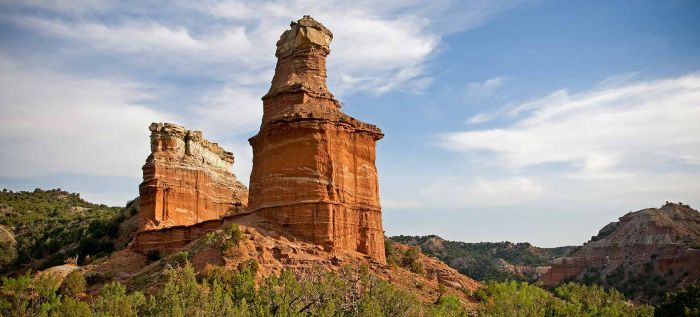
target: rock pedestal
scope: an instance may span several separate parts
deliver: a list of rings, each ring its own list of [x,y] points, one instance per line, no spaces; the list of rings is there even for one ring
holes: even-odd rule
[[[151,132],[151,152],[143,168],[143,182],[139,185],[140,197],[140,210],[138,218],[138,232],[156,230],[177,226],[188,226],[209,220],[218,219],[228,214],[232,214],[242,210],[247,202],[247,193],[245,188],[232,173],[232,167],[234,160],[232,153],[226,151],[217,144],[204,139],[201,132],[188,130],[181,126],[169,123],[153,123],[149,128]]]
[[[327,250],[344,249],[362,252],[381,263],[385,263],[384,244],[374,144],[384,136],[376,126],[359,121],[341,112],[341,106],[326,87],[326,61],[332,36],[330,31],[307,15],[300,20],[291,24],[291,29],[284,32],[277,44],[276,54],[278,61],[270,90],[263,98],[264,115],[259,133],[248,140],[253,148],[253,167],[250,180],[250,196],[248,210],[256,212],[272,223],[280,225],[299,238],[324,246]]]

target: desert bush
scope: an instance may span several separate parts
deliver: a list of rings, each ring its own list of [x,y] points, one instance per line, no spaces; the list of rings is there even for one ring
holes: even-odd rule
[[[420,246],[413,246],[405,252],[403,259],[402,265],[407,268],[412,272],[420,274],[424,273],[424,267],[421,259],[420,258],[421,251]]]
[[[385,239],[385,255],[387,263],[390,267],[395,267],[399,265],[399,261],[397,251],[395,246],[395,242],[389,239]]]
[[[58,287],[58,282],[55,276],[48,274],[40,274],[35,277],[31,277],[31,272],[27,271],[26,273],[15,278],[7,277],[2,277],[0,289],[0,316],[15,316],[19,317],[30,316],[48,316],[61,305],[60,297],[57,293]]]
[[[136,292],[129,294],[126,293],[126,288],[121,284],[117,282],[112,282],[103,286],[99,297],[95,300],[94,304],[95,316],[114,317],[126,317],[139,316],[141,310],[146,303],[144,295],[140,292]]]
[[[255,277],[257,262],[248,260],[234,270],[212,265],[206,267],[198,275],[186,260],[184,265],[165,270],[166,283],[147,297],[139,292],[128,293],[122,284],[114,282],[103,285],[99,296],[91,302],[84,302],[70,296],[60,296],[55,281],[43,276],[32,279],[28,273],[17,278],[3,278],[0,293],[0,316],[108,316],[112,317],[149,316],[354,316],[385,316],[389,317],[430,316],[466,316],[466,309],[457,297],[443,293],[434,304],[424,305],[419,302],[414,295],[372,275],[366,265],[352,265],[341,268],[338,272],[327,272],[321,268],[314,268],[298,276],[289,270],[264,278],[256,288]],[[65,291],[65,294],[73,294],[79,291]]]
[[[655,316],[662,317],[667,317],[676,316],[681,317],[700,316],[700,282],[696,282],[685,288],[674,292],[666,293],[664,300],[655,310]]]
[[[189,257],[189,253],[186,251],[181,251],[174,254],[168,259],[168,263],[173,266],[177,266],[185,264],[188,261]]]
[[[85,291],[86,280],[81,271],[76,269],[70,272],[65,278],[61,286],[61,291],[62,295],[69,297],[76,298],[80,297]]]

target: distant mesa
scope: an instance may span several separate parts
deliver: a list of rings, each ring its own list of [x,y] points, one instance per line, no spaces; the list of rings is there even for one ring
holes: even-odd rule
[[[649,208],[627,214],[602,228],[590,241],[568,256],[556,260],[548,271],[540,279],[545,286],[554,286],[569,280],[588,282],[618,288],[634,299],[654,302],[661,299],[658,291],[684,287],[700,279],[700,213],[686,204],[666,202],[661,208]]]

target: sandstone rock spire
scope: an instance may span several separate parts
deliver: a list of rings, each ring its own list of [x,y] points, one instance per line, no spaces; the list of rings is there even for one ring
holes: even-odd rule
[[[284,32],[277,43],[276,55],[278,59],[270,90],[263,98],[264,115],[259,133],[248,140],[253,148],[253,167],[250,180],[250,195],[248,211],[254,211],[273,223],[283,226],[292,234],[330,249],[342,249],[360,251],[381,263],[385,263],[384,244],[375,155],[375,144],[384,136],[379,128],[348,116],[340,111],[340,104],[329,91],[326,84],[326,58],[330,52],[329,46],[333,36],[329,30],[308,15],[291,24],[291,29]]]

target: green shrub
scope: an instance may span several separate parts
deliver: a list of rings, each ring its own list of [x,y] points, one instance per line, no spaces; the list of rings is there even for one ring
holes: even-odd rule
[[[114,282],[103,285],[99,296],[90,303],[77,300],[70,296],[60,297],[54,283],[46,275],[36,279],[31,279],[29,273],[14,279],[4,277],[0,294],[0,316],[108,316],[112,317],[149,316],[363,316],[466,316],[466,308],[455,296],[444,294],[433,304],[423,305],[411,294],[369,273],[368,266],[346,266],[335,272],[327,272],[319,268],[297,275],[288,270],[265,278],[256,286],[254,271],[258,270],[256,261],[243,262],[236,271],[208,264],[198,277],[191,265],[185,261],[184,265],[166,270],[167,283],[147,297],[139,292],[128,293],[122,284]]]
[[[127,294],[124,286],[117,282],[111,282],[103,287],[99,297],[95,300],[94,305],[96,316],[115,317],[133,317],[138,316],[141,309],[146,303],[144,295],[139,292],[135,292],[131,294]]]
[[[243,237],[243,233],[241,230],[239,225],[235,223],[229,223],[224,226],[224,233],[227,237],[229,241],[231,241],[236,247],[242,239]]]
[[[172,265],[174,266],[178,266],[184,264],[188,261],[189,257],[189,253],[186,251],[181,251],[177,253],[176,253],[170,257],[168,262]]]
[[[60,297],[57,293],[57,289],[58,282],[55,276],[48,274],[40,274],[32,279],[31,272],[27,271],[26,273],[15,278],[5,277],[1,279],[2,285],[0,288],[0,316],[47,316],[60,306]]]
[[[696,282],[685,288],[674,292],[666,293],[664,301],[655,309],[655,316],[662,317],[667,317],[676,316],[681,317],[700,316],[700,282]]]
[[[93,312],[89,304],[85,302],[68,297],[63,300],[56,310],[52,313],[51,317],[93,317]]]
[[[396,248],[395,247],[395,243],[391,240],[386,238],[385,243],[385,255],[387,263],[390,267],[394,267],[399,265],[399,261]]]
[[[414,246],[407,250],[404,255],[403,260],[403,266],[407,268],[412,272],[420,274],[424,273],[424,269],[422,261],[420,258],[421,251],[420,246]]]
[[[85,292],[85,287],[86,281],[81,271],[77,269],[70,272],[65,278],[62,284],[61,288],[62,294],[68,297],[77,298]]]
[[[553,294],[536,286],[522,282],[508,281],[510,282],[490,282],[474,293],[474,297],[483,303],[479,310],[480,315],[485,316],[630,316],[653,316],[653,307],[646,305],[635,305],[625,299],[623,294],[615,290],[608,290],[596,285],[590,286],[574,283],[567,283],[556,288]]]

